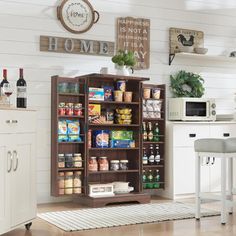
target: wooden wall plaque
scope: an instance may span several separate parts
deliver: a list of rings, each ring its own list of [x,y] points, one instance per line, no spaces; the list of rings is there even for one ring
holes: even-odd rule
[[[115,48],[114,42],[105,41],[101,41],[85,39],[68,38],[49,36],[40,36],[40,51],[51,52],[63,53],[72,54],[78,54],[93,55],[104,56],[108,56],[110,57],[114,55],[114,46]]]
[[[204,47],[204,33],[201,31],[191,30],[187,29],[175,28],[171,28],[169,29],[170,45],[170,54],[174,54],[180,52],[194,52],[192,51],[188,51],[190,50],[194,50],[195,47]]]
[[[128,50],[133,51],[137,60],[137,63],[134,69],[148,69],[150,66],[150,20],[148,19],[138,18],[126,17],[124,18],[122,17],[117,19],[117,51],[121,49],[124,50]]]

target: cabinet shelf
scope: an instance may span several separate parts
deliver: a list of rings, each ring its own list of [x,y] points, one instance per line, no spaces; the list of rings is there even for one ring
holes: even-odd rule
[[[90,171],[89,173],[90,175],[97,174],[113,174],[128,173],[137,173],[140,171],[137,169],[133,169],[135,170],[125,170],[111,171],[98,171],[94,172]]]
[[[72,115],[74,116],[68,115],[58,115],[59,120],[60,119],[65,118],[78,119],[84,119],[84,116],[76,116]]]
[[[155,141],[157,142],[153,141],[146,141],[142,143],[145,144],[164,144],[164,142],[162,141]]]
[[[58,168],[59,173],[60,172],[64,171],[62,172],[71,171],[83,171],[84,169],[85,168],[80,168],[76,167],[78,168],[75,167],[73,168]]]
[[[137,102],[125,102],[111,101],[101,101],[93,100],[89,100],[90,105],[91,104],[95,104],[93,103],[98,104],[110,104],[125,105],[138,105],[141,103]]]
[[[58,144],[63,145],[76,144],[84,144],[84,142],[82,141],[80,142],[58,142]]]
[[[125,124],[89,124],[89,126],[94,127],[103,126],[118,127],[138,127],[141,125],[137,124],[129,124],[131,125]]]
[[[161,164],[159,165],[143,165],[143,168],[151,168],[149,169],[154,168],[162,168],[165,166]]]
[[[180,53],[170,54],[169,57],[169,65],[171,65],[171,64],[175,58],[178,59],[176,58],[190,59],[194,59],[202,61],[216,61],[230,63],[236,63],[236,58],[232,57],[223,56],[219,55],[210,55],[202,54],[192,53],[178,52]]]
[[[65,96],[78,97],[84,97],[85,95],[86,94],[81,94],[67,93],[58,93],[59,96]]]
[[[163,121],[166,119],[162,118],[143,118],[143,121]]]
[[[125,150],[123,151],[128,150],[139,150],[139,148],[89,148],[90,151],[114,151]]]

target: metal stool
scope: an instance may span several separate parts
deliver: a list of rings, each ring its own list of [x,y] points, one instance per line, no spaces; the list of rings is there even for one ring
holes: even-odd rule
[[[196,171],[195,175],[196,177],[195,182],[196,180],[196,207],[195,218],[199,220],[200,218],[200,209],[201,199],[205,198],[210,199],[221,200],[221,223],[224,224],[227,222],[227,212],[233,213],[233,158],[236,158],[236,138],[220,139],[216,139],[210,138],[208,139],[200,139],[195,141],[194,145],[196,156],[196,161],[195,165]],[[211,194],[205,194],[201,193],[201,188],[200,184],[201,178],[201,159],[204,157],[208,157],[221,158],[221,197],[215,197]],[[226,174],[228,170],[228,192],[226,187],[227,179]]]

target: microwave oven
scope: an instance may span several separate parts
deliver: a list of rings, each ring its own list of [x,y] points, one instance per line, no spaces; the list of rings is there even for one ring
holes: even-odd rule
[[[169,101],[168,112],[169,120],[184,121],[215,121],[216,119],[216,106],[215,101],[214,99],[204,98],[197,98],[181,97],[179,98],[170,98]]]

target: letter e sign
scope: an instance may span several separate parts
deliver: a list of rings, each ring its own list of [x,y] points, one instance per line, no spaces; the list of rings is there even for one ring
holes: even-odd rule
[[[69,31],[76,34],[85,32],[89,30],[92,26],[93,24],[98,22],[99,18],[99,13],[93,9],[92,5],[90,4],[88,0],[63,0],[63,1],[59,7],[58,5],[57,11],[57,15],[63,26]]]

